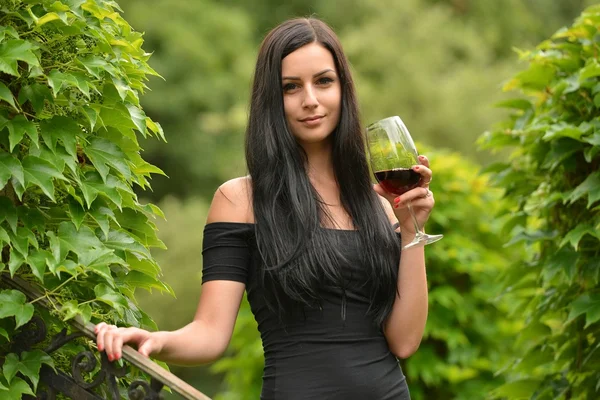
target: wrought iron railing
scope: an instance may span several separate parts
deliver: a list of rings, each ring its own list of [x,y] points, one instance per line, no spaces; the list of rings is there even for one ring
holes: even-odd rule
[[[134,380],[127,389],[119,387],[118,379],[127,373],[127,366],[119,367],[118,363],[109,361],[104,351],[96,355],[91,351],[83,351],[77,354],[71,362],[71,371],[67,372],[53,369],[44,365],[40,371],[40,381],[43,385],[38,386],[38,391],[35,398],[30,396],[23,399],[54,400],[59,392],[74,400],[102,400],[95,389],[106,384],[103,392],[108,394],[110,400],[118,400],[124,397],[133,400],[156,400],[162,398],[162,391],[165,386],[186,400],[211,400],[203,394],[170,372],[149,359],[143,356],[130,346],[124,345],[121,357],[132,366],[144,372],[151,377],[150,382],[142,380]],[[29,351],[33,346],[47,340],[48,330],[42,318],[34,316],[12,343],[15,352]],[[68,334],[66,329],[52,337],[44,351],[50,354],[78,338],[85,337],[95,340],[94,324],[85,322],[78,316],[69,321],[75,332]],[[50,310],[48,302],[37,289],[24,280],[2,273],[2,282],[23,293],[30,299],[39,299],[37,303]]]

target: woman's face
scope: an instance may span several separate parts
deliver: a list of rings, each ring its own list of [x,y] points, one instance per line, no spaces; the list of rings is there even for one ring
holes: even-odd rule
[[[340,116],[341,102],[341,87],[332,54],[320,44],[313,42],[297,49],[282,60],[282,82],[285,116],[289,128],[300,144],[308,144],[320,142],[328,138],[338,124]]]

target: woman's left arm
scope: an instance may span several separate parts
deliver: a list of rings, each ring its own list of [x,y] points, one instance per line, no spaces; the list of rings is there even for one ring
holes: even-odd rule
[[[395,355],[399,358],[406,358],[410,356],[418,349],[424,332],[428,311],[428,292],[424,251],[424,245],[402,250],[399,266],[398,283],[398,290],[392,310],[384,326],[384,333],[391,351]],[[406,205],[410,201],[420,227],[423,227],[428,218],[434,203],[433,195],[429,188],[432,175],[426,156],[419,156],[421,164],[412,168],[422,175],[421,186],[413,189],[398,197],[386,193],[379,185],[375,185],[375,190],[382,196],[387,199],[392,206],[386,208],[390,214],[390,218],[398,220],[401,229],[402,247],[411,242],[415,235],[415,229]]]

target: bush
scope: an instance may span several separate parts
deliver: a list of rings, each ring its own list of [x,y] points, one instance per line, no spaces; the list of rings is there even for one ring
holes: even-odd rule
[[[503,189],[508,204],[502,212],[511,216],[503,228],[509,244],[524,243],[528,249],[528,256],[508,269],[504,279],[504,297],[515,304],[515,312],[524,318],[525,325],[515,342],[519,357],[507,367],[505,374],[511,381],[495,390],[496,396],[513,399],[582,399],[599,398],[600,362],[597,351],[600,347],[600,288],[599,283],[600,261],[600,112],[600,66],[597,53],[600,40],[600,5],[585,10],[571,27],[560,30],[533,50],[520,53],[529,66],[506,84],[505,89],[519,91],[521,96],[500,105],[514,110],[511,118],[481,137],[481,144],[489,149],[513,148],[510,162],[495,164],[489,168],[495,184]]]
[[[148,188],[150,174],[162,172],[141,158],[137,134],[165,139],[160,126],[145,115],[139,104],[139,96],[144,90],[147,75],[157,75],[147,64],[149,56],[142,49],[142,35],[132,30],[113,1],[99,0],[78,1],[6,0],[0,8],[0,244],[2,248],[0,270],[36,285],[55,307],[47,313],[17,290],[0,289],[0,353],[4,360],[3,373],[0,377],[0,397],[16,399],[36,391],[40,367],[44,363],[70,370],[70,362],[78,351],[95,347],[90,341],[80,340],[76,346],[65,346],[53,353],[51,358],[39,349],[18,354],[18,336],[35,313],[48,325],[50,336],[67,327],[66,321],[79,314],[85,321],[100,321],[155,328],[153,321],[136,306],[133,294],[136,288],[156,288],[170,293],[170,288],[158,280],[160,268],[149,252],[150,247],[164,245],[157,238],[152,218],[162,213],[155,205],[139,203],[133,187]]]

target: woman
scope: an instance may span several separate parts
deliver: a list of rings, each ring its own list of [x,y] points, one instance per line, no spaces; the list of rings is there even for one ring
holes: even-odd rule
[[[173,364],[190,365],[214,361],[226,350],[245,289],[259,328],[265,353],[262,399],[409,399],[408,389],[397,359],[409,357],[419,346],[427,316],[427,289],[423,247],[405,250],[400,259],[400,245],[410,242],[415,232],[405,205],[410,200],[422,227],[435,203],[427,186],[432,177],[427,158],[420,156],[421,165],[412,167],[422,175],[422,185],[395,199],[378,185],[372,186],[365,153],[354,88],[347,60],[333,31],[321,21],[311,18],[287,20],[269,33],[262,43],[256,66],[246,138],[246,156],[249,175],[226,182],[215,193],[205,226],[203,252],[203,289],[194,321],[176,332],[151,332],[135,328],[119,328],[102,323],[97,326],[98,348],[114,360],[120,358],[123,342],[137,346],[139,352]]]

